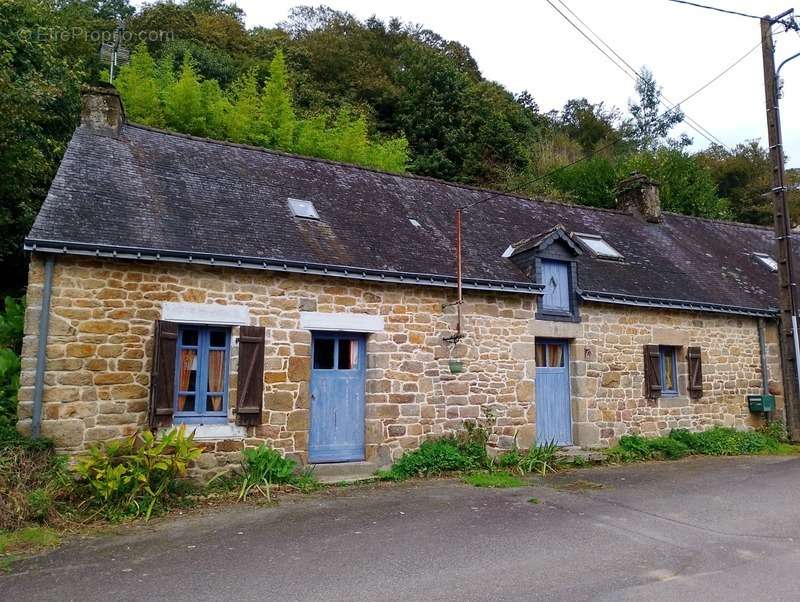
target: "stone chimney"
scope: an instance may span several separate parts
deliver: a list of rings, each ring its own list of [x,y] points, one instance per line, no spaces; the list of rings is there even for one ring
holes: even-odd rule
[[[619,183],[615,190],[617,208],[633,215],[638,215],[648,222],[657,223],[661,222],[661,207],[658,183],[652,180],[647,176],[634,171],[630,176]]]
[[[81,125],[90,128],[103,135],[116,136],[125,120],[124,111],[119,93],[114,87],[109,84],[86,86],[81,90],[82,103],[81,114]]]

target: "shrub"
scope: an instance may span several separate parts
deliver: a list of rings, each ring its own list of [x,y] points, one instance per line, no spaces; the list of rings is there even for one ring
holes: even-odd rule
[[[316,481],[310,471],[297,473],[297,463],[289,458],[284,458],[280,452],[263,444],[254,448],[247,448],[242,451],[242,482],[239,495],[240,500],[246,499],[247,496],[254,488],[266,496],[268,501],[271,501],[270,489],[272,485],[281,484],[290,484],[303,491],[308,491],[316,487]]]
[[[92,502],[107,518],[116,519],[126,516],[143,516],[148,520],[157,505],[163,505],[176,490],[179,479],[185,474],[189,462],[199,458],[203,448],[194,443],[194,434],[187,435],[184,426],[165,432],[159,439],[151,431],[144,431],[125,440],[108,442],[92,447],[87,455],[79,459],[76,468]]]
[[[653,453],[649,444],[648,439],[640,435],[627,435],[621,437],[618,443],[619,448],[630,458],[634,458],[638,460],[645,460],[653,457]]]
[[[20,359],[18,354],[20,350],[23,333],[24,311],[24,301],[7,296],[4,301],[4,308],[0,315],[0,441],[15,441],[19,439],[15,429],[17,418],[17,394],[19,386],[20,370]]]
[[[771,421],[759,428],[758,431],[769,438],[774,440],[779,443],[789,443],[789,438],[786,426],[783,422],[779,420],[774,421]]]
[[[657,437],[647,441],[653,457],[668,459],[679,459],[691,453],[690,449],[684,442],[668,437]]]
[[[453,437],[424,441],[418,449],[407,452],[393,465],[392,472],[402,478],[440,475],[447,472],[462,471],[477,468],[473,460],[463,453]]]

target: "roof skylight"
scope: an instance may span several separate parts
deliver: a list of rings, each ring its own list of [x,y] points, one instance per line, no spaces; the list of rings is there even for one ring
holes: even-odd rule
[[[320,218],[312,202],[310,201],[292,198],[287,198],[289,207],[295,217],[299,217],[309,219],[319,220]]]
[[[409,222],[415,227],[418,228],[420,227],[420,223],[418,220],[411,218],[409,218]]]
[[[600,236],[591,234],[575,233],[574,235],[580,243],[593,253],[597,257],[607,259],[621,260],[624,257],[613,247]]]
[[[771,255],[762,253],[754,253],[753,255],[763,263],[767,267],[773,272],[777,272],[778,269],[778,265],[776,261]]]

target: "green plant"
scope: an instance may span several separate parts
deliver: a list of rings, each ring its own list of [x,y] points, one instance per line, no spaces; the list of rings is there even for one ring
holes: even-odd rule
[[[4,308],[0,315],[0,441],[14,441],[19,439],[15,427],[17,419],[17,394],[19,387],[21,362],[18,354],[21,346],[25,306],[23,300],[6,297],[4,301]]]
[[[441,438],[423,442],[418,449],[407,452],[393,465],[392,471],[401,478],[440,475],[444,473],[466,470],[476,468],[472,460],[461,452],[456,441],[452,438]]]
[[[239,495],[239,500],[244,500],[252,490],[256,489],[266,496],[268,501],[271,501],[270,487],[275,484],[295,482],[295,474],[296,464],[293,460],[283,457],[280,452],[262,443],[259,447],[247,448],[242,451],[242,483]]]
[[[640,460],[645,460],[653,458],[653,452],[648,441],[648,439],[640,435],[627,435],[621,437],[618,443],[619,448],[631,457]]]
[[[464,482],[476,487],[495,488],[506,488],[521,487],[526,484],[520,477],[507,472],[478,472],[467,475],[463,479]]]
[[[773,420],[760,427],[756,431],[780,443],[788,443],[789,439],[786,425],[781,420]]]
[[[148,520],[157,504],[163,504],[169,496],[175,492],[179,478],[185,475],[188,464],[200,456],[203,447],[194,444],[194,433],[187,435],[185,427],[181,426],[164,433],[160,438],[147,430],[126,439],[108,442],[92,447],[87,455],[78,460],[76,469],[93,503],[109,518],[115,519],[124,516],[143,516]]]
[[[519,465],[519,469],[524,472],[538,473],[542,476],[552,472],[557,472],[561,464],[561,462],[557,456],[559,449],[556,443],[552,441],[551,442],[533,446],[525,453]]]

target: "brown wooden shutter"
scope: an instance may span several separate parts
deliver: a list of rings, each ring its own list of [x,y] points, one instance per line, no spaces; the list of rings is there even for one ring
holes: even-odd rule
[[[149,412],[148,423],[151,428],[171,425],[174,404],[176,361],[176,353],[178,333],[178,324],[166,321],[157,320],[155,326],[153,359],[151,374]]]
[[[659,347],[656,345],[644,345],[644,352],[645,396],[650,399],[656,399],[660,397],[662,391]]]
[[[690,398],[695,399],[702,397],[703,393],[703,379],[702,372],[701,351],[701,347],[688,347],[687,351],[688,373],[688,391]]]
[[[238,395],[236,412],[238,425],[257,425],[261,423],[263,397],[265,338],[265,329],[261,327],[242,326],[240,330],[239,343],[238,378]]]

